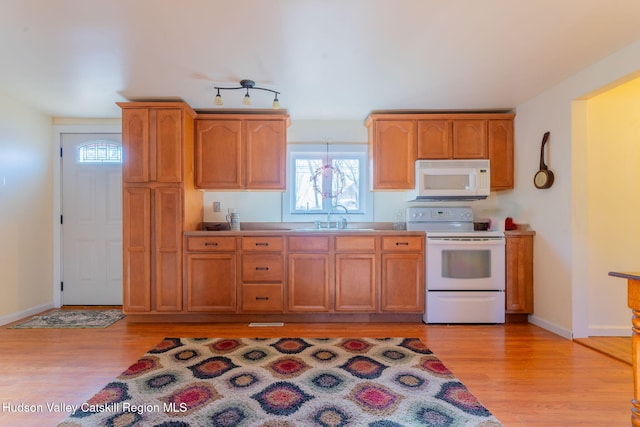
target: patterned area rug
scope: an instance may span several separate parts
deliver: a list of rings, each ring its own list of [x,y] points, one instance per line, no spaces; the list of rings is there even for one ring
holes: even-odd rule
[[[208,426],[261,427],[310,426],[333,427],[344,426],[392,427],[407,426],[457,426],[496,427],[502,425],[418,338],[361,339],[337,338],[215,339],[166,338],[71,414],[60,426],[162,426],[167,427]]]
[[[114,309],[112,310],[53,310],[42,315],[34,316],[26,321],[9,328],[104,328],[125,317],[122,311]]]

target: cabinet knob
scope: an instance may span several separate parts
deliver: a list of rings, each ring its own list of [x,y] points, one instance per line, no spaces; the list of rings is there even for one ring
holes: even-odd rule
[[[218,246],[218,242],[205,242],[204,245],[207,246]]]
[[[268,271],[269,269],[269,267],[255,267],[255,270],[260,271]]]
[[[269,297],[264,297],[256,296],[255,299],[258,300],[269,300]]]
[[[396,246],[407,246],[410,244],[407,242],[396,242],[396,244],[395,242]]]
[[[255,246],[267,246],[269,245],[268,242],[257,242],[256,241]]]

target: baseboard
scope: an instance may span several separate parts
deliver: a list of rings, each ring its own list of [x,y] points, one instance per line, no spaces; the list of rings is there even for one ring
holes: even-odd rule
[[[631,336],[632,332],[631,325],[631,320],[628,326],[607,326],[609,327],[601,326],[588,326],[588,336]]]
[[[54,308],[53,302],[29,308],[25,310],[0,317],[0,325],[5,325],[22,319],[31,316],[38,314],[44,311],[49,310]]]
[[[571,331],[561,327],[558,325],[535,316],[536,315],[530,315],[528,319],[530,323],[540,327],[553,333],[569,340],[573,339]]]

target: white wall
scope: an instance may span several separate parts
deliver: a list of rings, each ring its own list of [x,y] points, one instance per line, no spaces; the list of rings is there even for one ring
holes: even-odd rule
[[[0,287],[2,294],[0,301],[0,325],[52,306],[53,250],[52,246],[53,210],[52,205],[53,195],[52,171],[53,151],[50,118],[14,100],[0,94],[0,241]]]
[[[589,335],[630,335],[630,313],[627,307],[627,291],[624,280],[607,276],[608,271],[637,271],[640,265],[640,246],[637,241],[640,236],[640,222],[638,216],[640,208],[640,141],[640,77],[588,100],[586,112],[588,185],[588,246],[587,260]]]
[[[516,190],[504,200],[521,212],[520,219],[530,224],[535,231],[534,268],[535,313],[529,320],[566,337],[583,337],[589,335],[589,251],[583,248],[590,243],[587,213],[589,209],[588,174],[586,132],[574,123],[573,110],[584,112],[586,108],[581,101],[631,79],[640,69],[640,40],[576,74],[524,104],[517,106],[515,124],[516,146]],[[534,188],[531,180],[538,167],[541,137],[546,130],[551,132],[547,163],[556,175],[556,182],[550,189],[538,190]],[[593,279],[609,280],[604,276]],[[617,286],[625,287],[622,280]],[[626,310],[626,304],[619,309]]]

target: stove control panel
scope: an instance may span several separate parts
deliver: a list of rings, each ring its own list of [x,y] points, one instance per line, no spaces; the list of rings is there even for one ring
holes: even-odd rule
[[[461,222],[459,221],[469,222],[473,222],[473,210],[469,207],[409,207],[406,212],[408,221],[433,222]]]

